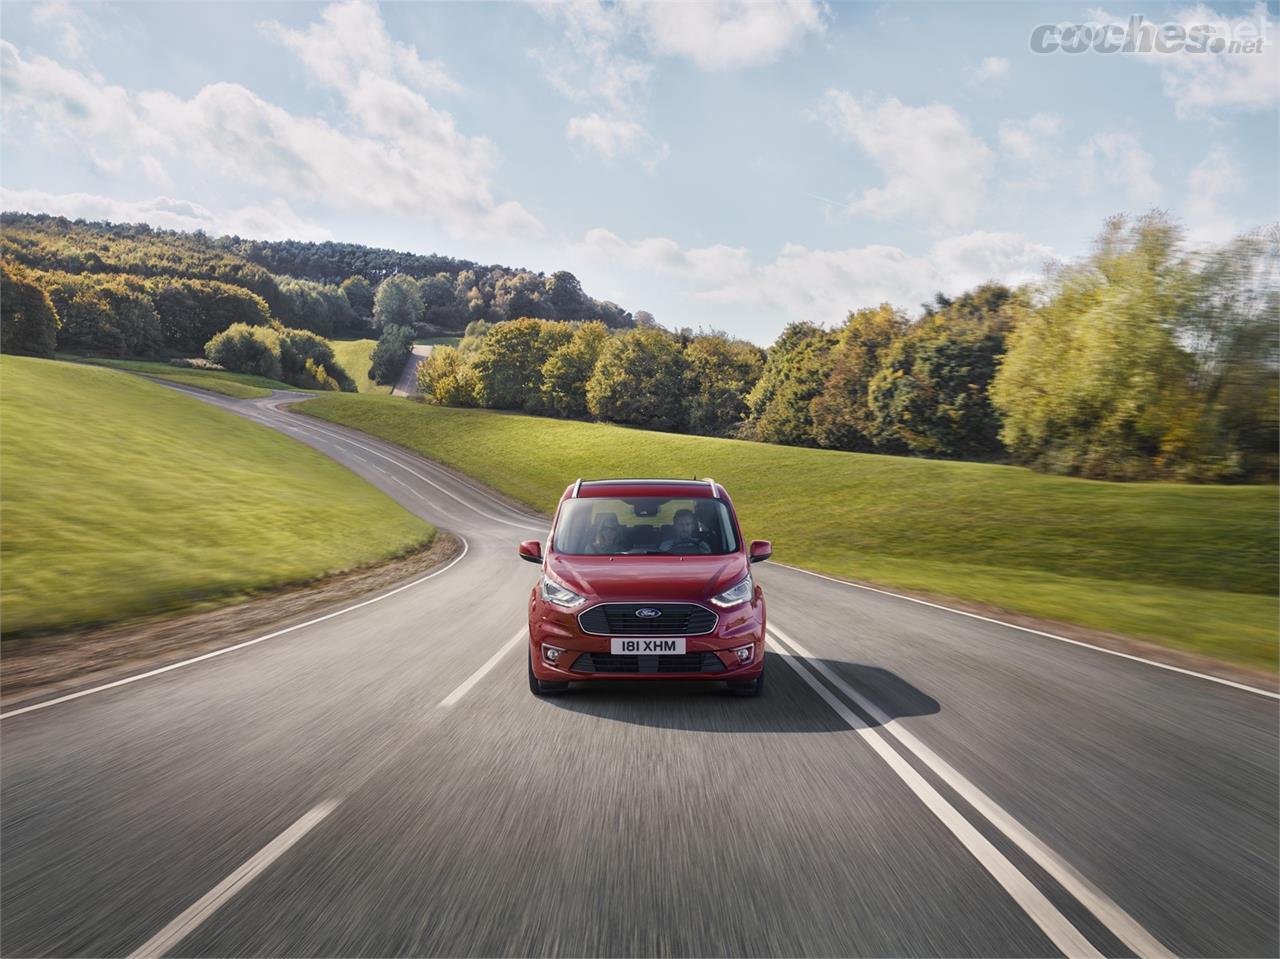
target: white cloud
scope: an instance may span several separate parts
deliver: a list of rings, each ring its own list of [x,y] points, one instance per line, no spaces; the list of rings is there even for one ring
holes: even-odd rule
[[[1093,195],[1105,184],[1123,190],[1127,204],[1139,206],[1155,203],[1161,196],[1164,190],[1153,174],[1153,156],[1143,148],[1137,135],[1126,132],[1105,132],[1094,136],[1079,147],[1078,156],[1080,161],[1079,188],[1082,195]]]
[[[1002,153],[1009,158],[1026,164],[1037,164],[1045,162],[1058,148],[1058,141],[1065,127],[1065,120],[1059,115],[1048,113],[1036,113],[1026,120],[1005,120],[999,125],[998,138]]]
[[[333,58],[328,81],[339,85],[346,104],[345,124],[337,126],[317,117],[295,115],[236,83],[211,83],[187,99],[165,91],[131,92],[119,86],[99,84],[84,74],[43,57],[24,58],[12,44],[0,40],[0,76],[6,93],[3,102],[6,121],[19,114],[46,138],[78,146],[104,173],[121,174],[134,163],[163,188],[177,164],[187,164],[239,186],[257,187],[305,203],[321,203],[337,209],[382,212],[437,221],[459,236],[491,235],[495,229],[531,235],[543,229],[535,217],[517,203],[495,200],[492,181],[498,153],[488,138],[463,134],[449,113],[432,106],[418,88],[441,82],[444,75],[422,61],[413,48],[391,42],[375,8],[361,2],[327,7],[319,23],[304,31],[268,28],[311,69],[322,71],[327,56]]]
[[[324,8],[319,21],[299,30],[291,30],[274,21],[264,22],[261,26],[265,33],[278,41],[296,55],[317,83],[345,93],[359,86],[366,74],[395,79],[414,89],[425,91],[455,91],[459,88],[439,61],[421,59],[415,47],[392,40],[375,5],[364,0],[344,0]]]
[[[892,96],[879,103],[838,90],[829,90],[819,109],[826,122],[840,137],[858,146],[883,171],[885,185],[868,189],[848,205],[849,212],[864,212],[883,219],[914,215],[948,228],[965,227],[974,221],[982,202],[993,155],[981,138],[972,133],[966,120],[950,106],[936,102],[923,107],[907,106]]]
[[[914,256],[895,246],[870,245],[840,250],[818,250],[788,243],[773,261],[756,266],[748,249],[721,245],[685,250],[668,237],[626,241],[608,230],[596,229],[566,250],[563,259],[584,271],[608,275],[614,288],[643,287],[656,273],[685,281],[687,295],[698,301],[745,305],[777,314],[783,319],[835,323],[841,321],[849,310],[886,301],[911,309],[940,291],[953,296],[990,279],[1017,285],[1037,278],[1054,255],[1052,249],[1013,233],[972,232],[939,240],[923,256]]]
[[[685,57],[707,71],[762,65],[777,59],[785,50],[795,47],[805,35],[825,28],[825,7],[813,0],[713,0],[695,3],[653,3],[636,0],[607,4],[597,0],[570,0],[562,3],[543,3],[538,9],[565,26],[564,49],[531,51],[552,87],[575,102],[594,105],[589,114],[572,118],[566,128],[566,137],[589,143],[604,157],[648,151],[645,166],[651,169],[671,152],[668,143],[658,145],[646,127],[645,104],[653,68],[649,56]]]
[[[627,7],[640,24],[651,51],[658,55],[686,57],[705,70],[720,70],[761,65],[777,60],[782,53],[797,46],[806,35],[824,31],[825,7],[810,0],[719,0],[690,3],[655,3],[631,0]]]
[[[1189,232],[1193,239],[1211,243],[1219,243],[1230,239],[1241,231],[1236,221],[1221,209],[1220,200],[1226,195],[1240,191],[1241,174],[1225,148],[1219,145],[1212,147],[1207,155],[1188,175],[1185,210]]]
[[[55,194],[43,191],[0,189],[0,208],[11,211],[45,213],[76,219],[147,223],[155,227],[187,231],[202,230],[211,235],[234,234],[256,239],[291,239],[320,241],[332,238],[328,231],[301,218],[284,201],[276,200],[261,206],[247,206],[218,214],[202,205],[165,196],[135,201],[129,201],[82,193]]]
[[[974,79],[980,86],[996,86],[1003,83],[1010,77],[1012,70],[1011,62],[1007,58],[997,57],[985,57],[974,71]]]
[[[1174,101],[1177,114],[1182,118],[1198,118],[1222,110],[1268,110],[1280,102],[1280,21],[1269,15],[1265,5],[1258,2],[1251,13],[1233,17],[1221,14],[1202,4],[1181,9],[1170,19],[1188,29],[1194,26],[1212,26],[1217,37],[1243,36],[1242,31],[1252,31],[1252,35],[1261,34],[1265,41],[1259,53],[1238,53],[1205,51],[1193,52],[1124,54],[1161,71],[1165,94]],[[1128,25],[1129,17],[1118,17],[1100,10],[1091,10],[1089,17],[1098,23]]]
[[[30,7],[30,18],[35,25],[56,30],[59,36],[59,44],[64,54],[72,60],[83,60],[86,55],[81,37],[76,10],[68,0],[44,0]]]
[[[646,138],[647,134],[640,124],[620,119],[605,117],[596,112],[588,115],[570,118],[565,134],[569,140],[579,140],[588,145],[603,157],[611,158],[620,152],[625,152]]]

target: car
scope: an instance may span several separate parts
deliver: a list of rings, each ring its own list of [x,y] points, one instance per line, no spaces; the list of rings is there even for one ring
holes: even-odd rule
[[[519,544],[519,557],[542,567],[529,601],[528,679],[534,696],[563,694],[574,683],[620,680],[723,680],[736,696],[759,696],[763,689],[766,609],[763,591],[752,575],[752,565],[772,556],[769,540],[745,542],[727,490],[713,480],[641,479],[576,480],[561,496],[545,548],[537,539]]]

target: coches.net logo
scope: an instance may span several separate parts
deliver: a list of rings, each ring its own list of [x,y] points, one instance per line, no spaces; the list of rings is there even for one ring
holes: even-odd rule
[[[1266,19],[1187,23],[1181,22],[1151,23],[1138,13],[1124,21],[1118,19],[1072,23],[1042,24],[1035,27],[1030,36],[1030,50],[1038,54],[1066,53],[1135,54],[1259,54],[1268,41]]]

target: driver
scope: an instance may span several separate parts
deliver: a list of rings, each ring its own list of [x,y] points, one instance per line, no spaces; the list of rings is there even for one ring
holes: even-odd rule
[[[660,544],[659,549],[665,552],[690,553],[710,553],[710,545],[695,537],[696,525],[693,511],[683,508],[676,511],[673,518],[672,538],[664,541]]]
[[[597,531],[595,540],[588,548],[587,553],[612,555],[622,552],[621,543],[621,527],[615,514],[609,513],[601,515],[601,521]]]

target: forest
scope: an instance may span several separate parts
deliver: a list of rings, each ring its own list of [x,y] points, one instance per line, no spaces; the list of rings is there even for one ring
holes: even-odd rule
[[[495,326],[473,323],[457,349],[437,348],[419,370],[420,389],[431,402],[610,422],[638,427],[841,450],[1028,465],[1044,471],[1107,480],[1276,481],[1280,355],[1280,281],[1276,231],[1249,235],[1212,250],[1191,247],[1176,222],[1157,212],[1134,220],[1117,217],[1106,223],[1089,257],[1051,267],[1042,281],[1016,290],[991,282],[956,297],[938,296],[914,316],[889,303],[855,309],[834,329],[817,322],[793,321],[766,351],[719,331],[668,330],[648,325],[612,332],[600,324],[519,320]]]
[[[306,329],[324,336],[376,332],[385,324],[374,310],[375,293],[388,278],[416,287],[407,313],[397,313],[396,322],[412,326],[422,336],[459,334],[474,319],[494,323],[527,316],[555,320],[599,320],[614,329],[632,325],[632,314],[615,303],[590,298],[573,274],[561,270],[550,275],[499,265],[486,266],[442,256],[410,254],[344,243],[265,242],[156,229],[144,224],[91,223],[42,214],[0,213],[0,261],[29,268],[37,274],[74,278],[90,290],[114,286],[117,278],[139,291],[138,282],[161,277],[184,281],[206,281],[238,287],[262,299],[273,318],[289,328]],[[160,344],[174,352],[185,352],[188,346]],[[98,339],[112,340],[105,331]]]
[[[1256,232],[1216,247],[1196,247],[1175,220],[1155,211],[1143,217],[1108,219],[1087,257],[1051,266],[1040,281],[1016,289],[988,282],[957,296],[938,295],[913,313],[893,303],[855,305],[838,326],[807,319],[791,322],[767,349],[720,331],[663,328],[649,315],[590,298],[572,272],[545,274],[345,244],[267,243],[32,215],[3,214],[0,348],[10,353],[191,358],[313,389],[353,390],[326,337],[377,335],[372,373],[380,383],[395,380],[416,337],[463,332],[458,347],[437,347],[417,372],[427,401],[825,449],[1015,464],[1094,479],[1275,482],[1280,429],[1280,229]]]

